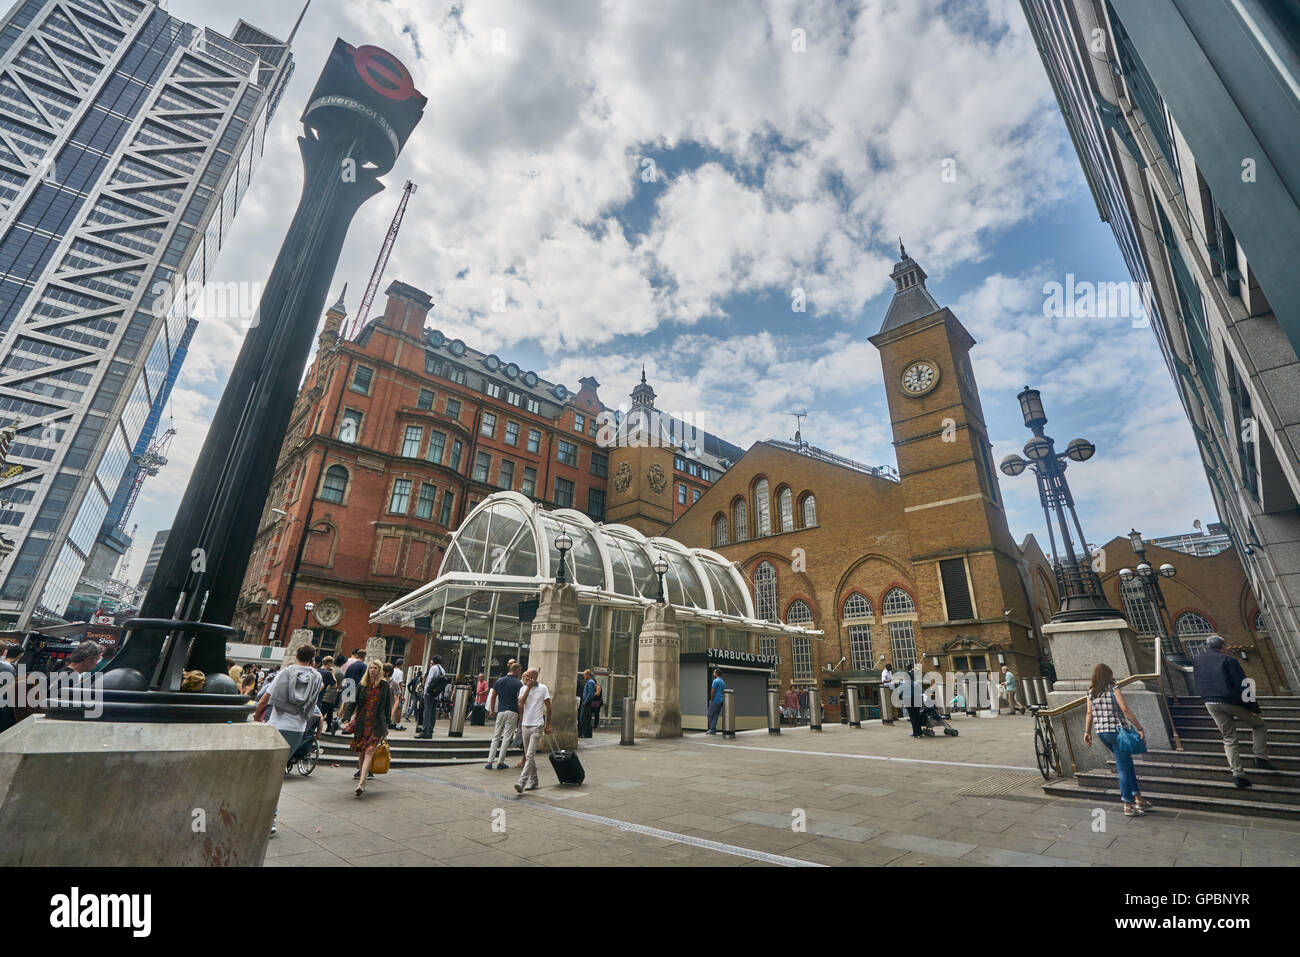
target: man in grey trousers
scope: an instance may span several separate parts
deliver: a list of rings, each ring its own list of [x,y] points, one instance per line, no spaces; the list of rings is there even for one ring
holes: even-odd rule
[[[507,769],[505,759],[509,748],[519,726],[519,693],[523,685],[519,678],[521,667],[518,662],[512,660],[509,665],[509,673],[496,681],[487,703],[488,717],[495,715],[494,728],[486,769]]]
[[[1251,787],[1251,782],[1246,778],[1240,755],[1236,721],[1240,720],[1252,729],[1252,750],[1256,769],[1277,770],[1267,757],[1266,725],[1253,692],[1253,684],[1247,681],[1240,663],[1226,651],[1224,638],[1212,634],[1207,640],[1207,649],[1194,660],[1194,678],[1197,692],[1222,735],[1225,753],[1237,788]]]

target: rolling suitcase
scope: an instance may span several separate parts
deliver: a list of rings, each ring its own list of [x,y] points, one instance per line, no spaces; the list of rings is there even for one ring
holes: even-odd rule
[[[562,785],[581,785],[585,779],[585,771],[576,751],[566,750],[556,750],[553,736],[548,736],[551,749],[547,752],[552,767]]]

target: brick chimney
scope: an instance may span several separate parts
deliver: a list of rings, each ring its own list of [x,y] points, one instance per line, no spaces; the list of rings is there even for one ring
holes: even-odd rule
[[[427,314],[434,304],[428,294],[417,288],[399,281],[394,281],[386,291],[388,301],[384,315],[385,324],[416,339],[422,339]]]

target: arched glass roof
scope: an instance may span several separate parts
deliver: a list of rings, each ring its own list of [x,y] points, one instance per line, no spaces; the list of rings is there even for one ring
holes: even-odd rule
[[[764,633],[793,632],[819,635],[818,631],[756,620],[752,597],[738,568],[722,556],[707,549],[689,548],[672,539],[645,536],[627,525],[594,523],[586,514],[570,509],[549,510],[516,492],[499,492],[488,497],[473,510],[453,536],[436,580],[384,606],[371,616],[371,622],[404,624],[485,593],[526,597],[556,578],[558,555],[553,543],[563,529],[574,543],[566,559],[566,577],[583,603],[640,608],[656,600],[658,587],[653,565],[661,554],[668,563],[664,592],[681,617]]]

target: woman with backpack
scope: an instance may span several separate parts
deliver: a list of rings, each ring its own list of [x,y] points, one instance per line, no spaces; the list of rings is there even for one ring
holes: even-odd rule
[[[1142,796],[1133,763],[1132,753],[1116,747],[1121,731],[1136,733],[1140,739],[1145,740],[1144,731],[1129,708],[1120,690],[1116,687],[1112,670],[1105,663],[1100,663],[1094,668],[1087,696],[1087,711],[1084,739],[1086,745],[1091,746],[1093,730],[1115,758],[1125,817],[1143,816],[1148,810],[1153,810],[1153,805]]]
[[[390,682],[384,679],[382,664],[378,658],[369,660],[366,672],[357,690],[357,697],[353,717],[344,730],[355,736],[350,748],[359,754],[359,783],[355,790],[356,797],[361,797],[365,791],[365,786],[376,750],[388,735],[388,720],[392,710],[393,700]]]

